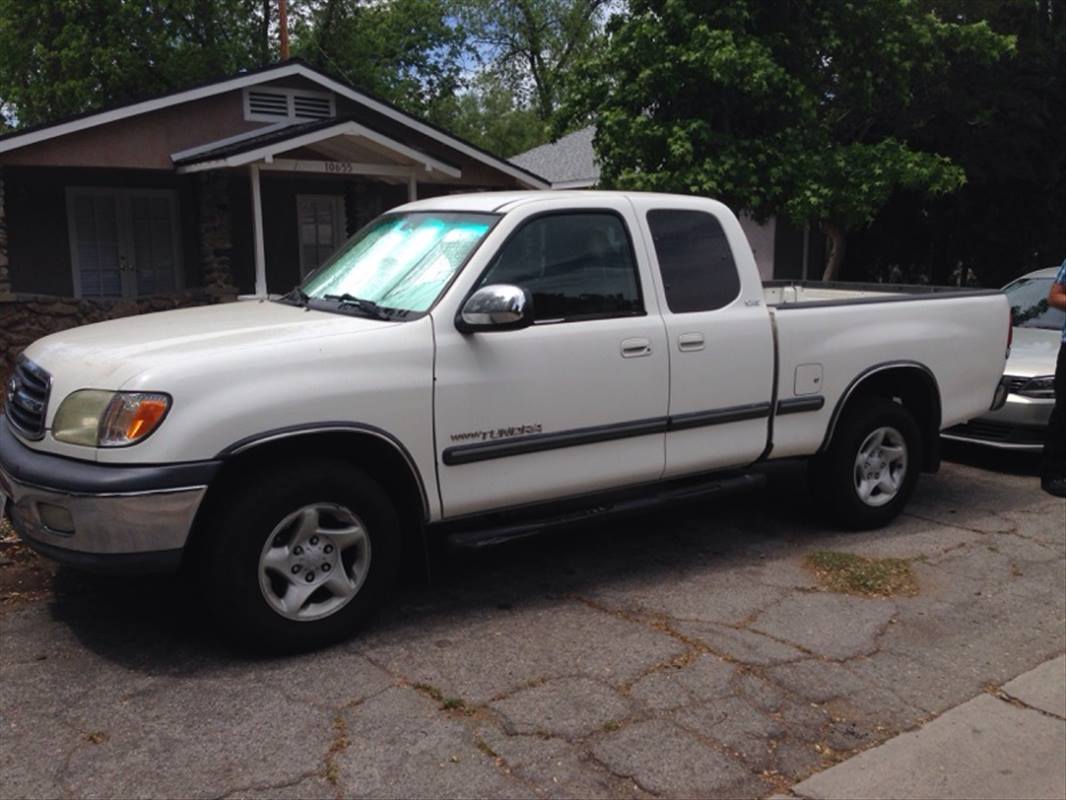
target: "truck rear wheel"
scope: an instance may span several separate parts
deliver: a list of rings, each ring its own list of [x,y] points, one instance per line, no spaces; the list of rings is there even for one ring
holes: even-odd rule
[[[860,398],[841,418],[826,452],[811,461],[812,488],[833,519],[844,527],[860,530],[885,526],[899,514],[914,491],[922,461],[922,441],[918,426],[910,412],[901,405],[883,398]]]
[[[233,632],[257,649],[279,652],[305,650],[328,644],[350,635],[378,605],[397,574],[400,552],[400,521],[388,496],[374,480],[357,468],[338,460],[306,461],[243,476],[238,490],[217,507],[208,527],[200,565],[211,596],[211,608]]]

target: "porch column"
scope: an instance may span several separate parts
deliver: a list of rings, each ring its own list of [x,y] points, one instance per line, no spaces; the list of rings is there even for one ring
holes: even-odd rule
[[[259,165],[254,163],[249,165],[249,171],[251,188],[254,243],[255,286],[255,296],[260,297],[267,297],[267,285],[265,265],[265,254]]]
[[[408,201],[410,202],[418,199],[417,190],[417,179],[416,174],[413,170],[408,177]]]

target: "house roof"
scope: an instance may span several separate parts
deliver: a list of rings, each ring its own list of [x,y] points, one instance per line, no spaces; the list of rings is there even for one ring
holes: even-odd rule
[[[595,127],[589,126],[551,142],[512,157],[510,161],[517,166],[548,179],[554,188],[582,188],[596,185],[600,172],[596,160],[593,142]]]
[[[181,172],[191,172],[209,169],[239,166],[297,148],[329,145],[336,154],[346,158],[360,158],[367,152],[367,148],[378,153],[383,152],[394,158],[452,177],[460,177],[462,173],[458,167],[404,144],[361,122],[350,115],[308,122],[269,127],[243,136],[233,137],[172,155],[171,159]]]
[[[497,156],[426,121],[410,115],[384,100],[356,88],[298,59],[290,60],[243,72],[188,88],[177,90],[138,101],[89,112],[57,121],[22,129],[0,136],[0,154],[68,134],[175,105],[270,81],[293,76],[302,77],[422,134],[432,137],[447,146],[508,175],[533,188],[548,188],[549,181],[527,168]]]

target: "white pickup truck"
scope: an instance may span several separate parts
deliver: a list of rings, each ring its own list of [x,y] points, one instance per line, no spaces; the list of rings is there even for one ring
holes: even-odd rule
[[[810,285],[762,286],[751,250],[733,213],[714,200],[656,194],[527,192],[456,195],[409,203],[376,219],[287,297],[152,314],[92,325],[43,338],[28,348],[11,380],[0,435],[0,487],[16,530],[29,545],[61,562],[117,570],[192,567],[240,632],[269,647],[309,647],[344,636],[378,603],[406,553],[421,559],[435,541],[473,547],[531,533],[550,525],[758,484],[754,466],[769,459],[811,458],[812,487],[836,522],[856,529],[884,525],[901,512],[921,471],[938,468],[938,431],[987,412],[998,401],[1011,321],[1007,301],[998,291],[850,291]]]

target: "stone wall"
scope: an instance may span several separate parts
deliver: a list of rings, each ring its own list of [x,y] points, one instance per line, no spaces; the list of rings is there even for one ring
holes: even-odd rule
[[[4,183],[2,167],[0,167],[0,302],[10,295],[11,289],[8,256],[6,222],[6,216],[4,208]]]
[[[205,291],[214,296],[236,296],[237,290],[232,274],[232,244],[230,202],[227,177],[221,172],[209,172],[201,174],[198,189],[198,216],[200,239],[201,274]]]

